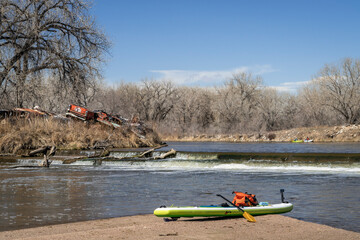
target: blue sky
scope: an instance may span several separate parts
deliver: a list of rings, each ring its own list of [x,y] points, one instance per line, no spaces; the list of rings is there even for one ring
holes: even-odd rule
[[[95,0],[92,11],[99,26],[103,28],[113,45],[107,60],[107,64],[103,70],[105,81],[110,84],[121,82],[138,82],[145,78],[152,79],[168,79],[182,85],[197,86],[219,86],[235,72],[250,71],[263,77],[265,85],[288,89],[296,87],[299,83],[308,81],[327,63],[336,63],[345,57],[360,58],[360,1],[302,0],[273,1],[227,0],[117,0]]]

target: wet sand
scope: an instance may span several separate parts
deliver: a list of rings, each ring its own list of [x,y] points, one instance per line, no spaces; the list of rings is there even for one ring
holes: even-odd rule
[[[332,240],[360,239],[360,233],[335,228],[318,224],[306,222],[279,215],[256,216],[257,223],[252,223],[248,222],[243,218],[234,218],[230,219],[218,218],[206,218],[202,219],[196,218],[182,218],[177,221],[165,222],[160,218],[150,215],[140,215],[138,216],[124,217],[91,221],[62,224],[20,230],[0,232],[0,239],[4,240],[13,239],[74,239],[78,240],[103,239],[264,239],[323,239]]]

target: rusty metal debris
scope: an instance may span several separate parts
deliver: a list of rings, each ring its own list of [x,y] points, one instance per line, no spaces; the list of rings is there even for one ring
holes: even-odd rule
[[[42,110],[37,106],[32,109],[28,108],[15,108],[11,110],[8,110],[4,109],[0,110],[0,119],[2,119],[10,117],[19,117],[24,118],[34,116],[40,116],[44,117],[55,116],[55,114]]]
[[[100,110],[96,110],[92,111],[86,108],[77,105],[71,104],[68,108],[66,115],[66,117],[80,120],[88,122],[98,122],[105,125],[115,128],[118,128],[122,126],[133,126],[140,127],[144,124],[140,122],[138,118],[134,118],[131,120],[129,120],[118,115],[114,115],[104,112],[106,111]]]
[[[95,123],[97,122],[108,126],[114,128],[118,128],[122,126],[127,126],[138,127],[140,130],[144,124],[140,121],[138,117],[135,117],[130,120],[122,117],[118,115],[109,114],[102,110],[96,110],[92,111],[84,107],[72,104],[70,104],[65,115],[57,114],[45,111],[41,109],[37,106],[33,108],[15,108],[10,110],[4,109],[0,109],[0,119],[11,117],[29,118],[34,117],[51,117],[64,120],[74,119],[75,120],[79,120],[90,123]]]
[[[71,104],[72,105],[69,105],[66,115],[66,117],[77,119],[84,121],[88,121],[95,120],[95,113],[86,109],[86,108]]]

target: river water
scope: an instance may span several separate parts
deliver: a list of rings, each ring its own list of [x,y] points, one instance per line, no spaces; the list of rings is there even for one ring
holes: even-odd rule
[[[206,205],[222,203],[224,201],[215,196],[219,193],[232,200],[232,191],[245,191],[256,194],[259,201],[280,202],[280,189],[285,189],[285,199],[295,205],[293,211],[284,215],[299,219],[328,225],[339,228],[360,232],[360,165],[359,161],[331,162],[281,162],[266,160],[256,160],[217,159],[213,153],[228,152],[285,152],[308,153],[360,153],[360,144],[287,144],[283,143],[255,144],[221,143],[186,143],[172,142],[165,150],[173,148],[186,153],[180,153],[174,158],[165,160],[139,161],[103,161],[101,165],[93,165],[93,161],[80,161],[66,165],[59,161],[54,161],[50,168],[8,168],[13,165],[26,164],[20,160],[16,163],[8,163],[0,165],[0,231],[53,224],[152,213],[154,209],[161,205],[172,206]],[[132,150],[113,153],[113,156],[131,156]],[[31,160],[35,164],[41,160]]]

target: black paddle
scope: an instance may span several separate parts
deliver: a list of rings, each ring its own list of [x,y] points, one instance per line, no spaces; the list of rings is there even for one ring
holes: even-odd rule
[[[284,191],[284,189],[280,189],[281,197],[281,198],[282,203],[288,203],[288,201],[285,201],[284,194],[285,189]]]
[[[235,205],[230,201],[221,195],[219,194],[216,195],[222,198],[228,202],[242,212],[244,217],[245,218],[250,222],[256,222],[255,218],[251,215],[239,207]]]

